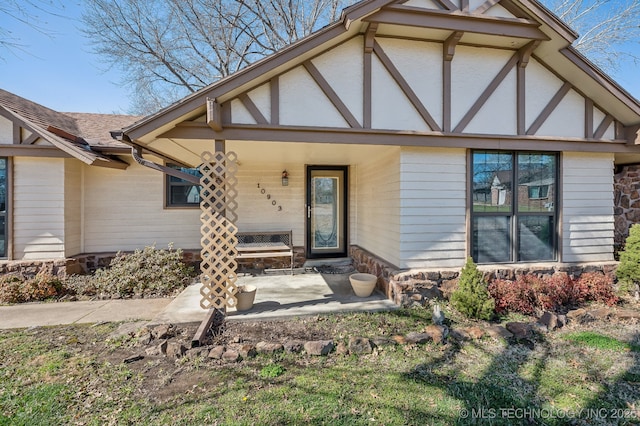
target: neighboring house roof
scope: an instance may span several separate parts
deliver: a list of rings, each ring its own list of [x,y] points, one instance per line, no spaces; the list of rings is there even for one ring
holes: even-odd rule
[[[411,21],[406,25],[425,25],[420,22],[421,17],[409,17],[411,7],[404,7],[405,1],[389,0],[364,0],[344,9],[340,20],[231,75],[220,80],[145,118],[123,129],[124,139],[145,144],[177,124],[201,114],[208,99],[227,101],[243,91],[267,81],[284,70],[303,63],[328,44],[336,44],[357,33],[362,34],[366,25],[376,13],[384,12],[392,25],[403,19]],[[504,0],[486,2],[489,6],[498,3],[514,13],[516,18],[511,20],[515,24],[529,25],[528,30],[538,42],[532,49],[536,56],[554,66],[556,72],[564,79],[580,89],[587,97],[598,99],[601,107],[614,115],[623,125],[633,129],[640,124],[640,103],[613,80],[570,46],[579,36],[551,12],[536,0]],[[467,18],[471,20],[480,18],[476,14],[453,9],[451,2],[442,0],[437,2],[444,10],[437,11],[427,18],[432,20],[440,18],[455,20],[454,25],[463,25],[457,20]],[[491,20],[481,18],[483,25]],[[635,129],[629,138],[635,138]]]
[[[0,90],[0,114],[36,136],[30,143],[34,143],[39,137],[57,148],[87,164],[119,168],[126,168],[128,164],[115,157],[109,156],[99,152],[107,148],[126,148],[126,145],[117,142],[110,138],[109,130],[129,125],[140,118],[136,116],[109,114],[65,113],[56,111],[1,89]]]

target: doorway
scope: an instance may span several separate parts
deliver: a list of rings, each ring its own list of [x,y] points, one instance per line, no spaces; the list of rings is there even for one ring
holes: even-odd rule
[[[307,166],[306,216],[306,257],[310,259],[320,258],[347,257],[348,237],[348,166]]]

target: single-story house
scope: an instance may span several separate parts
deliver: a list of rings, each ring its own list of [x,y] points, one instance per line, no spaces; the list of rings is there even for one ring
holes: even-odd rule
[[[196,175],[203,151],[235,153],[238,163],[236,225],[240,231],[292,231],[299,264],[305,259],[352,256],[360,268],[385,276],[385,289],[394,297],[391,282],[433,271],[459,270],[469,256],[485,268],[520,269],[604,268],[613,264],[616,221],[624,234],[635,173],[628,173],[640,160],[640,103],[571,47],[578,35],[535,0],[364,0],[344,10],[340,20],[150,116],[142,118],[23,111],[11,105],[10,94],[0,95],[0,136],[6,217],[4,257],[9,260],[66,259],[144,247],[151,244],[197,250],[200,242],[199,195],[193,182],[163,173],[169,167]],[[111,130],[116,140],[91,139],[89,121],[96,130]],[[624,174],[626,181],[614,191],[614,177]]]

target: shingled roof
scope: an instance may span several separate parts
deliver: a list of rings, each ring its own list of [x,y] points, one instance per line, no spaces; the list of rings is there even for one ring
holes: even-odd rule
[[[109,114],[77,113],[65,113],[56,111],[1,89],[0,90],[0,109],[5,111],[3,115],[60,149],[88,164],[95,165],[105,165],[119,163],[126,164],[116,158],[105,155],[99,152],[107,148],[123,148],[128,146],[112,139],[108,131],[131,125],[141,117],[136,116]]]

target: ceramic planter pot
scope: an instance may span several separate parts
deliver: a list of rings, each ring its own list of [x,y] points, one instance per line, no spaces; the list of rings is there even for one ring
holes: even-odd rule
[[[257,287],[252,285],[246,285],[242,287],[242,291],[236,292],[237,303],[236,307],[237,311],[245,311],[250,310],[253,306],[254,301]]]
[[[371,274],[365,273],[356,273],[349,276],[350,283],[355,294],[359,297],[366,297],[370,296],[375,288],[377,280],[377,276]]]

